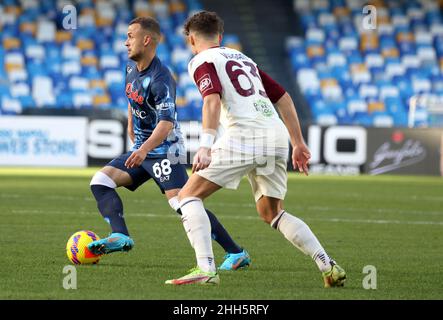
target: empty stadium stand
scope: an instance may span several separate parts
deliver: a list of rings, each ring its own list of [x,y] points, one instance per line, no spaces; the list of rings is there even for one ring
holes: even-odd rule
[[[299,17],[304,36],[291,36],[287,38],[286,46],[291,62],[293,73],[310,107],[315,122],[323,125],[348,124],[382,127],[403,127],[408,125],[408,114],[411,97],[424,94],[441,97],[443,93],[443,21],[439,2],[430,0],[393,1],[327,0],[295,0],[293,10]],[[363,13],[363,9],[368,3],[376,7],[376,24],[374,29],[364,27],[363,20],[370,12]],[[428,125],[427,109],[418,104],[416,114],[415,125]]]
[[[137,16],[154,16],[159,22],[165,38],[158,48],[158,56],[170,67],[178,82],[177,96],[178,114],[181,120],[200,119],[201,97],[187,73],[187,64],[192,55],[186,47],[182,30],[182,26],[189,13],[201,10],[202,6],[198,0],[136,0],[132,1],[122,0],[81,0],[77,1],[53,0],[44,1],[30,0],[3,0],[0,5],[0,103],[0,114],[19,114],[30,108],[42,108],[107,109],[117,108],[125,112],[127,108],[127,101],[124,92],[124,80],[127,57],[125,42],[128,22]],[[69,21],[76,24],[75,29],[65,29],[63,23],[71,11],[70,3],[75,4],[76,20]],[[241,48],[237,35],[226,34],[224,41],[225,45]]]

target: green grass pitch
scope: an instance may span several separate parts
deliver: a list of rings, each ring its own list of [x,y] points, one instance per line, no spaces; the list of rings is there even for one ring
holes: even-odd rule
[[[63,267],[69,264],[64,248],[70,235],[79,230],[90,228],[104,238],[110,230],[97,211],[95,202],[89,190],[89,180],[96,169],[37,169],[1,168],[0,173],[0,299],[443,299],[443,179],[435,177],[403,177],[385,176],[335,177],[290,175],[285,209],[306,221],[329,253],[347,270],[348,280],[344,288],[324,290],[320,273],[313,261],[293,247],[277,232],[258,219],[248,183],[244,180],[237,191],[222,190],[207,201],[206,206],[214,211],[236,240],[250,252],[253,262],[250,269],[236,272],[221,272],[221,286],[193,286],[171,287],[163,284],[166,279],[182,275],[195,264],[194,255],[178,216],[172,211],[154,183],[150,182],[133,193],[123,189],[119,191],[124,203],[127,223],[136,244],[130,253],[117,253],[102,257],[98,265],[77,266],[77,290],[63,289]],[[377,269],[377,290],[364,290],[362,283],[364,278],[363,267],[371,264]],[[224,253],[214,242],[216,262],[221,263]]]

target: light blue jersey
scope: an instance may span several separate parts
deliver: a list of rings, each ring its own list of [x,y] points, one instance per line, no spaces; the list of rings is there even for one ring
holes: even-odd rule
[[[129,62],[126,71],[126,93],[131,107],[135,139],[135,143],[132,150],[138,149],[151,135],[159,121],[163,120],[173,122],[173,129],[166,139],[158,146],[147,154],[147,158],[164,158],[172,156],[177,158],[185,156],[185,151],[184,142],[177,119],[177,114],[175,102],[176,90],[176,84],[168,68],[155,56],[150,65],[145,69],[139,72],[134,62]]]

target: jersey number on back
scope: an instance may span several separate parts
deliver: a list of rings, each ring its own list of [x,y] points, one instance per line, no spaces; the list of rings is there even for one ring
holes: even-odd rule
[[[253,82],[244,68],[249,68],[249,74],[257,78],[261,81],[258,71],[255,65],[248,61],[243,61],[243,65],[236,61],[232,60],[228,60],[225,67],[227,73],[237,93],[244,97],[248,97],[255,94],[255,88]],[[239,78],[241,75],[245,76],[249,82],[249,88],[245,89],[240,85]],[[266,98],[268,97],[262,86],[258,91],[260,95]]]

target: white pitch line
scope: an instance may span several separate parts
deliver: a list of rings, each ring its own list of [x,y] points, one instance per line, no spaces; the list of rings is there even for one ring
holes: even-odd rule
[[[383,220],[361,219],[354,219],[332,218],[324,218],[326,219],[318,218],[307,218],[306,220],[320,221],[331,222],[335,222],[356,223],[362,223],[383,224],[398,224],[419,225],[442,225],[443,227],[443,222],[435,221],[412,221],[390,220]]]
[[[394,224],[417,225],[434,225],[443,226],[443,222],[437,221],[412,221],[390,220],[368,219],[360,219],[338,218],[313,218],[305,217],[304,220],[311,221],[329,222],[338,223],[353,223],[376,224]],[[87,215],[98,214],[97,212],[90,212],[82,211],[78,212],[70,211],[59,211],[37,210],[19,209],[17,210],[13,209],[11,213],[34,214],[48,214],[52,215],[59,214]],[[140,213],[130,213],[125,216],[133,217],[152,218],[174,218],[178,219],[178,215],[171,213],[172,214]],[[217,217],[221,219],[242,220],[259,220],[259,216],[237,215],[217,215]]]
[[[441,196],[416,195],[408,195],[407,198],[399,196],[388,194],[372,194],[368,195],[364,195],[367,201],[368,198],[373,198],[377,200],[382,199],[396,200],[407,201],[418,201],[416,200],[424,201],[428,201],[443,202],[443,197]],[[328,196],[333,196],[335,195],[339,197],[346,198],[353,198],[360,199],[364,196],[362,193],[352,192],[345,192],[347,193],[339,192],[328,192]]]
[[[353,212],[376,213],[383,213],[406,214],[424,214],[439,215],[443,215],[443,211],[428,211],[406,210],[399,209],[377,208],[367,208],[369,209],[350,207],[343,208],[337,207],[331,207],[313,206],[309,206],[304,209],[311,211],[338,211]]]
[[[291,206],[293,211],[310,211],[341,212],[339,211],[348,212],[375,213],[411,214],[415,214],[419,215],[423,214],[436,215],[443,215],[443,211],[431,211],[425,210],[421,211],[415,210],[410,210],[387,208],[368,208],[368,209],[352,207],[336,207],[314,206]],[[255,204],[250,202],[237,204],[221,202],[210,202],[207,207],[215,206],[219,207],[242,208],[255,208]],[[91,197],[60,196],[48,196],[43,196],[39,199],[75,201],[81,200],[90,202],[95,200]],[[134,203],[149,204],[157,204],[166,203],[166,199],[159,198],[153,200],[135,199],[130,201]],[[12,198],[16,199],[21,197],[15,194],[1,194],[0,198]]]

